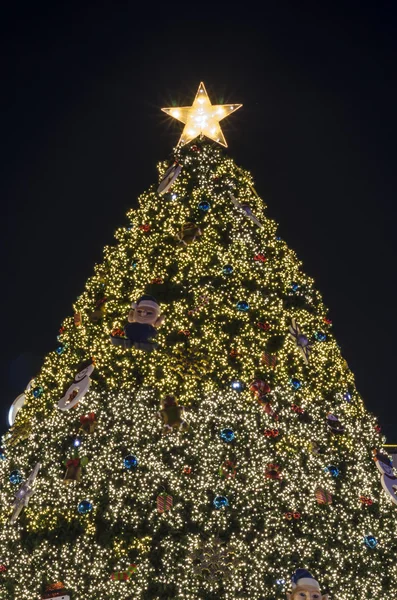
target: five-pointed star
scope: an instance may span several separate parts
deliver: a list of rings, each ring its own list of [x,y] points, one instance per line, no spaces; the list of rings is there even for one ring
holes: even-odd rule
[[[242,106],[241,104],[211,105],[207,92],[203,83],[201,82],[192,106],[175,108],[161,108],[164,112],[185,124],[185,126],[178,144],[185,144],[200,135],[203,135],[226,147],[228,147],[220,126],[219,121],[228,116]]]

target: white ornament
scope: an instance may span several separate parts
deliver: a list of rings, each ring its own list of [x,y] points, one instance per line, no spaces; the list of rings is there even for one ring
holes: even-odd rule
[[[181,172],[182,166],[175,162],[166,172],[158,187],[157,192],[161,195],[167,192]]]
[[[292,339],[296,344],[301,352],[306,364],[308,364],[311,345],[307,337],[303,335],[299,326],[294,318],[291,319],[291,324],[289,327],[289,334]]]
[[[69,387],[65,395],[58,401],[58,408],[63,411],[73,408],[84,396],[90,388],[91,381],[89,377],[92,373],[95,367],[92,364],[87,367],[78,373],[76,375],[73,382]]]
[[[8,416],[9,426],[11,427],[14,425],[17,414],[24,405],[26,400],[26,393],[31,389],[33,378],[26,387],[25,392],[19,395],[14,401],[11,406],[9,410]]]
[[[374,450],[373,452],[376,465],[381,474],[381,483],[386,495],[393,503],[397,505],[397,478],[394,473],[392,465],[387,456],[378,451]]]
[[[245,216],[255,223],[258,227],[263,228],[262,224],[252,212],[250,207],[248,203],[247,202],[243,202],[241,203],[235,198],[231,192],[229,192],[229,194],[234,205],[238,208],[244,212]]]
[[[28,478],[21,486],[15,495],[15,499],[13,505],[13,512],[10,521],[13,524],[16,520],[24,507],[28,506],[30,499],[34,492],[34,482],[41,467],[41,463],[37,463]]]

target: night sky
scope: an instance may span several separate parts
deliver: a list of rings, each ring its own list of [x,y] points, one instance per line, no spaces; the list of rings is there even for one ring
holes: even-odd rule
[[[200,80],[204,82],[213,103],[241,103],[245,106],[222,123],[230,157],[253,174],[258,192],[268,206],[268,215],[279,223],[279,233],[297,253],[306,272],[315,279],[333,321],[335,334],[368,409],[377,415],[389,442],[397,442],[396,192],[397,20],[390,2],[367,3],[368,7],[337,8],[331,3],[290,3],[267,9],[265,2],[262,17],[240,4],[238,10],[222,3],[221,11],[195,6],[172,5],[158,16],[151,3],[147,13],[137,13],[136,3],[99,2],[74,8],[70,3],[44,3],[39,1],[26,8],[14,2],[0,18],[1,70],[1,271],[2,330],[0,396],[0,431],[5,431],[8,406],[39,368],[43,356],[56,347],[58,330],[102,255],[103,246],[112,244],[115,229],[126,224],[125,213],[157,178],[156,163],[169,158],[182,127],[159,111],[162,106],[191,105]]]

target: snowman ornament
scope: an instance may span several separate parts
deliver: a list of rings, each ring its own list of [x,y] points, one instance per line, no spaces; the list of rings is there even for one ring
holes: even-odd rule
[[[69,410],[78,404],[78,402],[82,399],[89,389],[91,383],[90,376],[95,368],[93,364],[90,365],[78,372],[75,377],[72,384],[71,384],[63,397],[58,401],[58,408],[63,411]]]
[[[386,496],[395,504],[397,504],[397,478],[394,473],[391,461],[387,456],[381,452],[377,450],[373,450],[373,457],[376,465],[381,474],[381,483],[384,490]]]

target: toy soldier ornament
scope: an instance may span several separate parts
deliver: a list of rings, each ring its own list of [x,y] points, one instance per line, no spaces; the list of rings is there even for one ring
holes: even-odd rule
[[[157,335],[157,329],[164,321],[164,317],[161,313],[161,309],[154,297],[149,295],[143,295],[137,301],[132,303],[128,318],[128,322],[124,329],[125,337],[118,335],[110,335],[112,344],[126,348],[134,347],[137,349],[150,352],[156,349],[159,345],[153,340]]]

